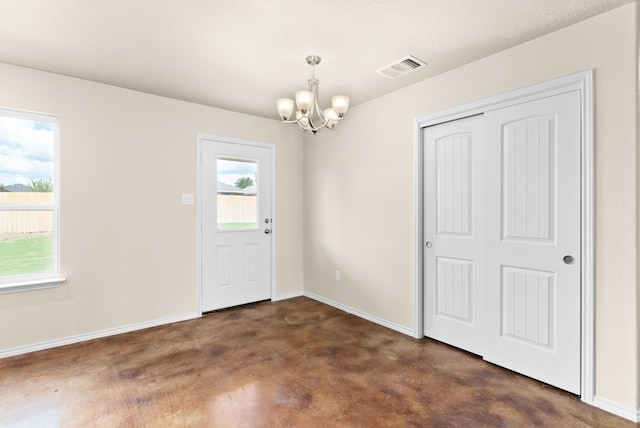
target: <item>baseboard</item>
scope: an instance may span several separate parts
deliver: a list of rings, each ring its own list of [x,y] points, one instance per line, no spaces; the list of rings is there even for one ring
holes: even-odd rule
[[[305,291],[304,292],[304,296],[336,308],[351,314],[388,328],[410,336],[415,338],[415,334],[413,330],[397,324],[388,321],[378,317],[336,302],[318,295]]]
[[[631,409],[625,408],[616,403],[610,401],[606,399],[598,397],[594,397],[593,402],[589,403],[596,407],[608,412],[629,420],[636,423],[640,423],[640,411]]]
[[[285,300],[293,298],[305,296],[303,291],[297,291],[299,292],[295,292],[283,294],[271,299],[272,302],[276,302],[278,301]]]
[[[111,329],[107,329],[89,333],[71,336],[64,338],[18,347],[0,351],[0,359],[38,351],[62,346],[114,335],[125,333],[177,322],[184,321],[201,317],[201,313],[191,313],[182,315],[129,325]]]

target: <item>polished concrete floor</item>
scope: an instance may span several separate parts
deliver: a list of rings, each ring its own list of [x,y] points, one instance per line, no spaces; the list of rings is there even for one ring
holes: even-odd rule
[[[637,425],[585,404],[572,395],[492,365],[472,355],[428,339],[416,340],[306,298],[298,298],[275,303],[265,302],[214,313],[198,319],[0,360],[0,427],[420,427],[621,427]]]

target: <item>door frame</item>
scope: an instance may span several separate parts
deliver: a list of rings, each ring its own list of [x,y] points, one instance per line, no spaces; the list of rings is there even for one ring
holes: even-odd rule
[[[423,155],[423,128],[505,107],[576,90],[580,91],[581,109],[581,257],[582,262],[581,271],[581,400],[587,403],[594,405],[595,383],[594,275],[594,239],[595,235],[594,222],[594,204],[595,200],[594,177],[593,110],[593,70],[590,69],[543,82],[444,110],[428,114],[414,119],[414,227],[415,231],[414,252],[414,288],[415,292],[414,327],[415,338],[424,337],[423,323],[424,315],[424,292],[423,247],[424,243],[423,216],[424,193],[423,178],[424,174]]]
[[[213,142],[218,142],[265,148],[270,151],[271,159],[271,222],[269,226],[271,230],[270,249],[271,258],[270,263],[270,281],[271,301],[276,294],[276,242],[277,232],[276,209],[276,148],[275,144],[228,137],[216,136],[209,134],[197,133],[196,138],[196,230],[196,265],[197,303],[198,311],[202,314],[202,277],[201,273],[202,263],[202,206],[201,202],[202,196],[202,146],[204,141]]]

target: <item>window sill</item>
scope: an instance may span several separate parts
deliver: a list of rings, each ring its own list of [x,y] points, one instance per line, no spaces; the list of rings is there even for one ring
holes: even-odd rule
[[[0,283],[0,294],[13,293],[60,287],[66,280],[64,277],[54,277],[52,278],[45,278],[33,279],[22,281],[10,282],[4,284]]]

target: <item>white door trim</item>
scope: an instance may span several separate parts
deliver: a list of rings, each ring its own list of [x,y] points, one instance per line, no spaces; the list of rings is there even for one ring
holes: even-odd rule
[[[197,307],[200,313],[202,313],[202,280],[201,276],[202,258],[201,250],[202,230],[201,222],[202,218],[202,206],[201,202],[202,194],[201,184],[202,174],[202,145],[204,141],[211,141],[267,148],[271,151],[272,187],[271,208],[272,206],[271,223],[270,227],[272,230],[271,241],[271,261],[270,265],[271,273],[271,300],[273,301],[276,295],[276,241],[277,237],[276,200],[276,144],[260,142],[228,137],[224,137],[201,133],[196,133],[196,170],[197,174],[196,181],[196,260],[197,302]]]
[[[414,337],[419,338],[423,337],[423,249],[424,242],[422,221],[423,217],[423,153],[422,128],[496,109],[579,89],[581,100],[581,233],[581,256],[582,260],[581,275],[581,310],[581,400],[594,406],[595,358],[594,313],[594,153],[593,138],[593,70],[586,70],[455,107],[419,117],[414,120],[414,209],[415,247],[414,262],[415,266],[414,279],[415,298],[414,319]]]

